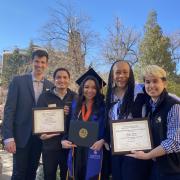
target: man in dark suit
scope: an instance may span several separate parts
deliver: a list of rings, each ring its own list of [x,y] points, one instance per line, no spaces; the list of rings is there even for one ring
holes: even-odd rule
[[[14,77],[14,78],[10,84],[5,107],[4,111],[3,130],[3,136],[5,148],[9,153],[13,153],[13,169],[12,180],[35,180],[36,175],[36,171],[38,166],[41,150],[42,143],[40,139],[36,136],[32,134],[32,108],[36,107],[39,96],[42,92],[48,90],[54,85],[43,77],[48,64],[48,53],[43,50],[35,50],[32,55],[32,63],[33,69],[32,73]]]

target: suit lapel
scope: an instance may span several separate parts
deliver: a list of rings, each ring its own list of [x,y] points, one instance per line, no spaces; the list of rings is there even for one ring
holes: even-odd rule
[[[50,88],[50,87],[49,83],[47,79],[44,79],[43,88],[43,92],[49,90]]]
[[[33,86],[32,77],[31,73],[30,75],[29,73],[27,80],[30,92],[32,96],[34,101],[35,101],[35,94]]]

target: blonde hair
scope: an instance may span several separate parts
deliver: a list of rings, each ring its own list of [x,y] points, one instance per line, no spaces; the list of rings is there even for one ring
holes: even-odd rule
[[[160,78],[165,81],[166,81],[167,75],[165,70],[159,66],[157,65],[150,65],[146,66],[143,70],[142,75],[143,80],[145,80],[145,77],[150,76],[154,76]]]

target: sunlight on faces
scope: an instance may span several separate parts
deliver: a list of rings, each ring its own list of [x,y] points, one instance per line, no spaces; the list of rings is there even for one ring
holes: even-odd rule
[[[33,70],[34,74],[39,75],[44,74],[46,69],[47,69],[48,65],[48,62],[46,57],[45,56],[41,57],[35,56],[32,63],[33,67]]]
[[[97,89],[95,82],[92,80],[87,80],[84,85],[83,92],[85,99],[89,101],[89,100],[93,100],[96,95],[97,91],[96,89]]]
[[[125,89],[126,88],[130,73],[130,69],[128,64],[125,62],[119,61],[121,62],[118,62],[114,65],[113,70],[113,81],[117,87],[121,89]]]
[[[144,81],[145,85],[145,89],[148,95],[151,96],[152,100],[155,101],[157,100],[163,91],[167,86],[166,76],[166,72],[160,67],[156,65],[149,65],[144,69],[143,76]]]
[[[70,78],[67,72],[62,70],[60,71],[58,71],[55,76],[54,83],[54,85],[57,87],[55,88],[62,89],[67,89],[70,83]]]

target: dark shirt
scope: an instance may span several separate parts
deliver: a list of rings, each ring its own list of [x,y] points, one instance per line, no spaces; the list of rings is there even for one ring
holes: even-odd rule
[[[53,105],[53,106],[57,107],[64,108],[65,105],[68,105],[70,108],[72,102],[76,97],[76,93],[72,91],[69,89],[67,90],[67,94],[65,95],[63,99],[62,99],[54,92],[54,88],[40,95],[38,102],[38,107],[49,107]],[[63,134],[61,134],[59,135],[46,140],[43,140],[43,149],[50,150],[57,150],[62,149],[61,141]],[[69,131],[68,130],[66,127],[69,127],[69,123],[71,115],[70,113],[69,115],[65,116],[65,127],[65,131]],[[71,113],[71,110],[70,111]]]

